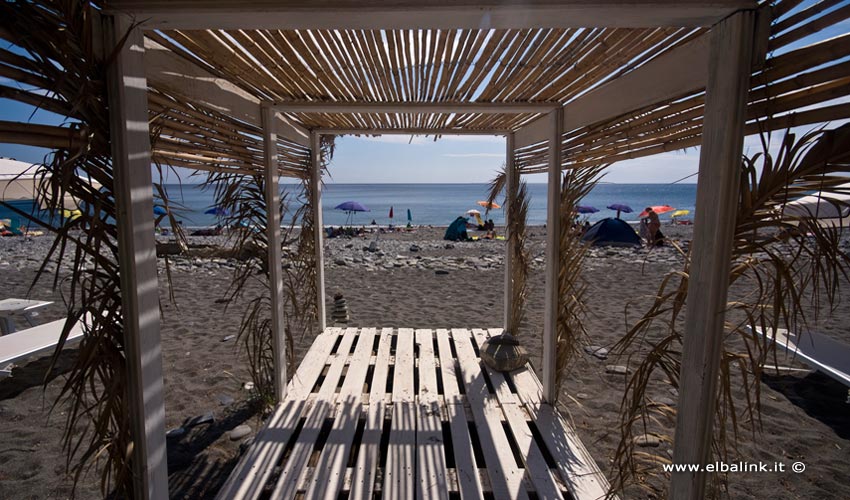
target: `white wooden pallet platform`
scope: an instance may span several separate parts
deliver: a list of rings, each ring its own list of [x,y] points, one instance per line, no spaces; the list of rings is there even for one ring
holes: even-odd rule
[[[485,368],[478,356],[478,348],[489,336],[501,333],[501,329],[421,329],[329,328],[318,336],[289,384],[286,399],[280,403],[217,496],[222,499],[287,499],[291,498],[354,499],[472,499],[563,498],[581,500],[603,498],[609,485],[574,431],[549,404],[542,402],[541,385],[529,367],[505,375]]]

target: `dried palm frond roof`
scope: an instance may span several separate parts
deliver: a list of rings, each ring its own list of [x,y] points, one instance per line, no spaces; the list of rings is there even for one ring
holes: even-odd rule
[[[425,5],[427,22],[401,15],[389,18],[389,29],[376,29],[377,20],[362,28],[330,29],[322,24],[334,16],[354,16],[362,22],[369,12],[346,0],[252,2],[246,14],[224,2],[111,0],[103,10],[135,12],[146,31],[146,67],[153,126],[159,128],[153,158],[202,170],[262,171],[261,109],[265,104],[298,105],[298,111],[280,109],[279,146],[291,155],[281,174],[298,175],[311,129],[372,133],[401,129],[437,135],[455,132],[516,133],[517,161],[523,172],[534,172],[545,165],[547,131],[544,113],[550,108],[482,112],[478,106],[565,105],[564,158],[572,165],[597,165],[700,145],[709,43],[706,26],[737,8],[751,8],[755,2],[728,0],[705,2],[687,0],[673,10],[682,26],[640,28],[642,2],[611,1],[489,1],[477,15],[492,14],[491,28],[470,28],[466,14],[475,13],[471,2],[420,2],[397,0],[392,6],[405,9]],[[850,7],[836,0],[822,0],[808,6],[797,0],[761,3],[758,65],[753,70],[747,133],[850,117],[850,105],[840,100],[850,94],[850,33],[812,43],[812,35],[850,19]],[[39,94],[40,75],[30,73],[24,57],[0,48],[0,76],[25,84],[23,88],[0,87],[3,96],[58,110],[73,108]],[[30,124],[25,138],[19,125],[0,122],[0,140],[63,144],[84,141],[84,132]],[[612,27],[577,27],[583,8],[600,4],[620,8],[624,18],[601,20]],[[179,29],[160,19],[163,10],[189,28],[205,25],[207,14],[190,15],[199,11],[216,14],[219,23],[232,16],[232,26],[216,29]],[[516,7],[521,3],[535,10],[535,22],[508,19],[497,7]],[[576,21],[563,16],[541,24],[541,13],[574,12]],[[341,9],[313,22],[305,12],[321,9]],[[386,106],[368,111],[331,108],[342,105]],[[459,21],[434,16],[441,10],[458,13]],[[266,29],[240,29],[247,18]],[[649,11],[670,2],[652,2]],[[269,16],[257,16],[260,7],[268,9]],[[560,24],[563,28],[532,27]]]

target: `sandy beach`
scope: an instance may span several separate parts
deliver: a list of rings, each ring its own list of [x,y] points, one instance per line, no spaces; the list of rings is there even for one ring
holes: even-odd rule
[[[240,323],[240,302],[225,310],[221,299],[231,279],[233,260],[177,257],[172,262],[173,303],[161,261],[162,339],[167,429],[179,427],[186,419],[211,412],[215,420],[167,442],[171,498],[212,498],[238,460],[240,446],[246,438],[231,441],[229,431],[244,423],[252,427],[248,439],[263,423],[249,401],[247,361],[235,338]],[[347,300],[351,326],[437,327],[499,327],[503,319],[503,243],[496,241],[450,243],[442,240],[442,228],[418,228],[414,232],[377,235],[378,252],[363,251],[376,237],[328,240],[325,255],[329,307],[334,292],[342,292]],[[762,432],[750,433],[754,423],[744,421],[735,460],[754,462],[804,462],[805,473],[741,473],[728,475],[730,499],[845,499],[850,493],[847,465],[850,460],[850,421],[846,387],[819,373],[799,372],[767,375],[762,386]],[[58,369],[43,386],[48,358],[34,359],[17,367],[10,378],[0,380],[0,499],[69,498],[72,482],[65,472],[65,456],[60,443],[64,419],[62,404],[50,411],[76,350],[71,347],[62,355]],[[625,332],[629,323],[645,310],[664,273],[681,267],[681,259],[671,247],[655,249],[592,249],[583,277],[588,281],[587,345],[612,346]],[[630,365],[632,352],[619,359],[602,360],[585,353],[577,357],[562,389],[562,402],[583,441],[602,470],[609,474],[618,440],[619,413],[626,377],[606,372],[606,365]],[[27,297],[54,301],[39,318],[42,322],[63,317],[62,299],[47,277],[29,290],[50,238],[0,238],[0,272],[3,276],[2,297]],[[529,305],[521,336],[538,369],[542,346],[544,227],[530,229],[533,264]],[[813,325],[820,331],[850,344],[850,301],[844,299],[836,310]],[[99,498],[99,475],[93,470],[79,482],[78,498]],[[654,399],[675,406],[677,392],[659,379],[649,390]],[[648,480],[648,489],[630,488],[628,498],[652,498],[665,477]],[[667,236],[682,242],[690,240],[690,226],[663,226]],[[296,338],[296,355],[300,361],[313,339]],[[650,451],[670,457],[673,446],[664,441]],[[192,243],[222,243],[217,238],[192,238]],[[673,432],[658,425],[649,432]]]

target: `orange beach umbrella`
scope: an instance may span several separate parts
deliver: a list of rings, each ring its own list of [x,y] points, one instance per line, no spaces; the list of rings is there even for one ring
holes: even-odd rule
[[[485,208],[490,209],[498,209],[502,207],[494,202],[481,201],[478,201],[477,204]]]
[[[661,205],[657,206],[651,206],[652,210],[657,214],[660,214],[676,210],[675,208],[668,205]],[[649,213],[645,210],[639,214],[639,217],[646,217]]]

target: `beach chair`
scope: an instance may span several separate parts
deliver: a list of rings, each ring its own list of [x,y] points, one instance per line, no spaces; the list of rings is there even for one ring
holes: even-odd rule
[[[58,343],[66,320],[62,319],[48,323],[39,325],[12,333],[0,337],[0,379],[11,375],[10,365],[25,359],[52,351]],[[71,345],[81,340],[83,335],[82,322],[78,322],[71,330],[65,342],[65,346]]]
[[[775,331],[769,330],[766,337],[784,350],[787,357],[796,357],[803,363],[835,379],[850,388],[850,345],[838,341],[820,333],[809,333],[801,337],[784,329],[777,329]],[[759,335],[765,336],[765,333],[757,329]],[[848,389],[848,403],[850,403],[850,389]]]

